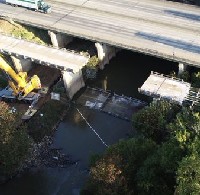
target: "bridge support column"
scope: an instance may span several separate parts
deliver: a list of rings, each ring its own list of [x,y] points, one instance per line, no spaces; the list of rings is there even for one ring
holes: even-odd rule
[[[65,34],[58,33],[50,31],[48,31],[48,33],[51,39],[52,45],[57,48],[63,48],[69,43],[73,40],[73,37],[65,35]]]
[[[84,82],[82,74],[82,70],[80,69],[79,68],[76,72],[72,72],[64,71],[62,72],[63,78],[64,83],[67,94],[70,99],[72,99],[75,93],[79,91],[81,88],[85,86],[85,82]]]
[[[188,65],[181,63],[179,63],[178,66],[179,70],[178,68],[178,75],[182,74],[185,70],[186,72],[187,66]]]
[[[108,64],[109,64],[110,59],[115,56],[117,52],[120,49],[114,48],[116,47],[111,47],[105,44],[99,43],[95,43],[95,45],[97,49],[98,56],[99,62],[100,60],[99,67],[100,69],[104,69],[105,65]]]
[[[22,57],[19,57],[11,56],[11,58],[15,67],[16,71],[21,72],[21,71],[26,72],[28,72],[32,67],[32,63],[31,59],[26,59]]]

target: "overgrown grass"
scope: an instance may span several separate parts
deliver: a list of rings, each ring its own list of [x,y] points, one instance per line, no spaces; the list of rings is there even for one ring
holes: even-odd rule
[[[37,113],[36,115],[32,117],[30,121],[27,123],[28,127],[29,133],[35,142],[40,142],[45,135],[52,135],[53,131],[55,127],[58,123],[59,122],[61,117],[66,109],[67,108],[65,104],[59,101],[53,100],[49,100]]]
[[[15,23],[10,23],[6,21],[2,20],[0,21],[5,25],[7,29],[5,33],[11,34],[11,35],[15,37],[24,39],[26,40],[35,42],[39,44],[50,44],[51,42],[49,35],[47,30],[40,29],[35,27],[27,26],[23,24]]]

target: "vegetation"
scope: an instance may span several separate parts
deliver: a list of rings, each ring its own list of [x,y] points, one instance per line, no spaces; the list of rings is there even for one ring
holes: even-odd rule
[[[147,138],[151,138],[152,139],[157,143],[159,143],[163,141],[167,136],[166,125],[171,121],[172,121],[176,114],[180,108],[176,105],[170,103],[166,101],[155,101],[157,102],[152,102],[149,107],[147,107],[141,110],[135,115],[133,117],[133,125],[137,131]]]
[[[179,75],[179,78],[183,79],[185,82],[191,82],[192,87],[196,88],[200,88],[200,71],[198,71],[198,69],[196,70],[191,73],[190,73],[187,71],[185,71]],[[172,71],[171,76],[172,76],[176,77],[177,75],[173,72]]]
[[[96,78],[97,71],[97,67],[99,63],[99,60],[97,56],[92,56],[89,60],[85,67],[84,67],[82,71],[83,71],[83,76],[85,79],[85,80],[89,79],[93,79]]]
[[[92,67],[96,67],[98,65],[99,61],[98,57],[95,55],[96,56],[92,56],[89,60],[86,66],[91,68]]]
[[[200,71],[192,73],[191,79],[192,83],[192,86],[198,88],[200,88]]]
[[[49,33],[48,32],[42,29],[38,29],[33,27],[20,24],[14,22],[10,22],[2,19],[0,21],[0,32],[3,31],[1,32],[7,33],[11,35],[16,37],[25,39],[31,41],[41,44],[50,44],[50,38],[47,33]]]
[[[55,100],[49,100],[49,101],[45,103],[45,104],[39,111],[36,115],[34,115],[28,123],[28,129],[30,134],[34,140],[34,141],[38,142],[42,140],[42,138],[46,135],[52,135],[53,131],[52,131],[55,127],[56,126],[58,121],[60,121],[60,118],[66,108],[65,109],[65,104],[59,101]]]
[[[1,129],[0,138],[0,170],[1,176],[4,175],[8,176],[9,175],[16,171],[18,167],[22,162],[28,153],[31,141],[27,133],[27,129],[26,126],[25,126],[20,123],[21,119],[19,118],[19,114],[11,111],[11,109],[6,103],[2,102],[0,102],[0,131]]]
[[[45,42],[40,39],[41,37],[41,32],[39,31],[45,31],[43,30],[38,30],[37,36],[36,34],[36,30],[32,27],[26,27],[23,25],[18,25],[16,26],[15,26],[11,32],[12,35],[16,37],[24,39],[35,42],[41,44],[45,44]],[[43,34],[42,39],[44,36]],[[38,36],[39,34],[40,38]]]
[[[121,141],[117,144],[112,146],[107,150],[105,154],[100,160],[96,161],[95,165],[91,169],[90,178],[85,191],[87,195],[88,191],[92,194],[106,194],[104,195],[111,194],[134,194],[136,191],[136,187],[137,183],[135,179],[134,175],[136,175],[138,169],[143,161],[156,150],[157,146],[153,141],[146,139],[141,138],[137,139],[132,138],[127,141]]]
[[[105,153],[100,158],[96,158],[96,162],[93,162],[91,166],[89,179],[86,185],[82,191],[82,194],[100,194],[111,195],[118,194],[159,195],[164,195],[179,194],[177,195],[199,194],[200,188],[200,179],[199,181],[200,169],[200,120],[199,113],[191,110],[185,107],[181,108],[168,102],[162,101],[157,101],[152,103],[147,107],[137,113],[133,117],[133,125],[136,129],[138,133],[137,137],[122,141],[113,146],[109,147]]]

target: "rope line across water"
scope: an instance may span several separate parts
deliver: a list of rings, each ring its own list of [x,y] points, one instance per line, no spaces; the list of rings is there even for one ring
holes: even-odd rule
[[[96,135],[100,140],[104,146],[105,145],[107,148],[108,146],[103,140],[100,136],[95,130],[89,123],[83,115],[79,110],[77,107],[76,109],[81,116],[85,121],[86,123],[90,128]]]

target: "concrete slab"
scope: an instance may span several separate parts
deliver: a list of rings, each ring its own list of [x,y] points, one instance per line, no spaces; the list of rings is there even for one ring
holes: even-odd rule
[[[35,43],[20,39],[19,39],[1,34],[0,37],[0,52],[24,57],[43,65],[50,66],[54,67],[61,70],[68,70],[68,69],[74,72],[75,72],[80,69],[88,63],[89,57],[84,56],[78,53],[72,52],[68,50],[60,49],[55,48],[44,45],[40,45]]]
[[[91,109],[96,109],[114,116],[122,119],[130,121],[133,114],[142,108],[147,105],[147,103],[131,97],[121,96],[101,89],[93,88],[87,88],[83,94],[77,99],[77,103],[83,106],[89,107]]]
[[[175,102],[181,105],[184,100],[188,95],[191,87],[190,83],[188,83],[178,79],[160,74],[159,73],[151,72],[150,76],[147,79],[144,83],[141,88],[137,89],[140,90],[138,91],[146,95],[154,97],[159,98],[167,99]]]

